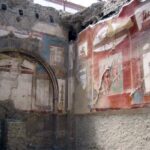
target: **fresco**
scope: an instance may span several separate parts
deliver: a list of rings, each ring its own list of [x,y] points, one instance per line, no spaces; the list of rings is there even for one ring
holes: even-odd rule
[[[13,100],[16,109],[19,109],[27,111],[33,110],[38,111],[52,111],[53,107],[52,92],[52,88],[51,83],[49,80],[48,75],[46,71],[41,64],[32,60],[23,57],[19,55],[14,56],[1,54],[0,57],[0,95],[0,100]],[[21,31],[14,28],[0,26],[0,36],[3,40],[4,37],[10,37],[10,34],[16,40],[22,39],[25,40],[35,39],[36,43],[32,43],[33,45],[36,44],[36,50],[40,55],[54,70],[57,78],[61,78],[65,81],[66,77],[65,60],[66,55],[65,54],[65,49],[67,46],[67,44],[64,39],[63,39],[34,31],[29,31],[31,32],[21,30]],[[65,89],[66,87],[64,83],[62,92],[63,94],[63,106],[61,106],[61,112],[65,112],[65,94],[66,96]],[[26,47],[22,42],[22,48]],[[2,47],[4,42],[1,42]],[[60,85],[60,90],[62,87],[62,85]],[[55,106],[56,108],[60,106]],[[22,93],[21,91],[22,88]],[[23,105],[22,103],[23,100]]]
[[[52,111],[53,106],[52,93],[52,87],[47,74],[43,75],[44,74],[38,74],[36,71],[36,66],[38,63],[33,60],[28,58],[29,57],[22,56],[18,54],[0,54],[0,101],[10,100],[13,104],[16,109],[27,111],[35,110],[36,111]]]
[[[144,78],[145,91],[146,93],[150,92],[150,52],[149,52],[143,55],[143,64]]]
[[[53,66],[60,66],[64,65],[64,48],[56,46],[50,46],[50,65]]]
[[[82,88],[81,95],[85,95],[89,98],[86,98],[88,102],[86,104],[84,98],[82,105],[86,105],[89,110],[78,110],[78,113],[84,113],[95,112],[107,109],[121,109],[125,108],[127,109],[135,107],[142,107],[150,103],[150,85],[149,87],[150,79],[150,24],[150,12],[149,10],[150,6],[150,2],[141,2],[134,0],[127,5],[121,10],[119,14],[110,18],[106,20],[103,20],[94,25],[90,26],[85,30],[80,33],[78,37],[78,62],[77,73],[78,79],[80,82],[76,85],[80,84]],[[86,79],[91,75],[90,82]],[[79,93],[76,97],[82,100],[82,97],[78,97]],[[87,66],[90,66],[88,72],[87,70]],[[81,104],[77,99],[76,102]],[[88,60],[90,64],[86,64]],[[90,95],[89,97],[86,95]],[[84,90],[89,89],[91,90]]]
[[[88,94],[89,89],[90,90],[91,90],[91,86],[90,88],[91,82],[91,63],[90,59],[88,60],[87,58],[86,60],[80,61],[78,65],[78,71],[77,78],[81,85],[82,90],[87,91]],[[87,97],[89,97],[89,94],[88,95],[87,93]]]
[[[123,82],[122,65],[122,55],[120,54],[116,54],[111,56],[107,58],[106,58],[99,62],[99,80],[96,80],[93,82],[98,83],[97,86],[99,88],[95,89],[97,91],[97,95],[95,99],[95,107],[99,107],[97,106],[96,106],[99,102],[100,101],[101,103],[101,99],[104,95],[105,96],[116,94],[123,92]],[[99,106],[102,107],[104,106]]]
[[[126,32],[133,24],[130,18],[124,17],[126,18],[119,18],[107,21],[107,22],[102,23],[100,30],[98,27],[98,34],[96,29],[96,34],[93,43],[94,52],[98,52],[105,51],[115,48],[118,45],[127,37],[128,33],[129,32]]]
[[[139,31],[143,31],[142,30],[147,28],[148,29],[150,25],[150,12],[149,7],[150,9],[150,3],[148,3],[138,8],[135,12],[135,16]]]
[[[86,57],[88,53],[87,41],[79,45],[78,49],[78,53],[79,57],[83,58],[81,57]]]
[[[59,93],[59,98],[57,106],[57,109],[59,113],[65,113],[65,109],[66,105],[65,98],[66,97],[65,92],[65,88],[66,84],[65,80],[61,79],[58,79]]]
[[[32,31],[18,30],[15,28],[11,27],[7,26],[9,27],[5,26],[5,27],[0,25],[0,37],[6,36],[10,34],[11,33],[12,33],[16,36],[15,37],[23,39],[31,38],[35,39],[42,40],[42,35],[44,34]]]

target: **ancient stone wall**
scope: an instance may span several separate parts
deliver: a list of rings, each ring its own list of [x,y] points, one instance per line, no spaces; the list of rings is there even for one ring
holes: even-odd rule
[[[61,17],[63,22],[64,26],[67,26],[70,32],[71,35],[72,33],[72,38],[69,38],[69,40],[75,40],[77,38],[77,34],[83,30],[90,25],[94,25],[95,24],[99,21],[105,19],[114,15],[118,14],[123,6],[129,3],[132,0],[110,0],[106,1],[101,1],[93,4],[89,7],[73,15],[65,15]]]
[[[0,44],[1,60],[1,70],[2,74],[1,79],[1,94],[0,98],[3,102],[5,100],[13,99],[19,96],[14,96],[20,94],[22,90],[19,86],[23,85],[25,83],[19,83],[24,79],[26,83],[29,83],[26,88],[30,90],[26,93],[19,95],[21,96],[19,99],[23,96],[26,100],[27,93],[29,98],[30,99],[36,99],[32,97],[35,97],[39,92],[41,95],[37,96],[37,100],[38,99],[41,99],[44,95],[47,102],[44,105],[46,106],[49,102],[50,106],[53,102],[47,99],[49,94],[56,99],[58,98],[53,95],[57,94],[52,93],[50,94],[48,89],[51,89],[52,92],[54,87],[50,87],[47,81],[48,77],[46,72],[48,71],[46,68],[51,66],[50,72],[58,79],[59,89],[59,98],[58,103],[62,103],[55,106],[60,111],[65,111],[66,107],[65,101],[66,97],[67,75],[67,50],[68,46],[67,39],[67,31],[63,29],[60,21],[59,12],[52,8],[48,8],[37,5],[27,1],[0,1],[0,7],[1,5],[0,14],[0,21],[1,19],[0,28],[0,36],[1,40]],[[8,71],[23,73],[28,74],[29,78],[21,78],[17,75],[12,78],[9,72],[7,78],[13,79],[17,79],[15,84],[10,82],[8,87],[6,83],[8,79],[4,79]],[[39,79],[36,84],[33,81],[33,74],[37,75]],[[31,108],[32,102],[24,104],[26,108],[22,110],[29,110],[29,104]],[[44,89],[45,93],[43,96],[41,92],[42,85]],[[8,89],[14,89],[18,87],[18,91],[10,92],[12,91]],[[36,89],[32,89],[33,85],[34,84],[38,85]],[[44,102],[40,100],[38,106]],[[42,82],[41,78],[45,78]],[[18,82],[18,77],[21,79]],[[17,53],[14,56],[14,52]],[[6,68],[9,64],[9,66],[6,70]],[[59,99],[63,99],[64,103],[63,101]],[[15,94],[11,94],[15,92]],[[33,58],[26,58],[31,57]],[[35,100],[28,100],[33,101]],[[9,53],[12,52],[12,54]],[[22,61],[19,60],[22,59]]]
[[[15,2],[9,1],[5,1],[1,0],[0,3],[1,8],[0,10],[0,14],[1,28],[4,27],[6,28],[6,26],[12,30],[18,30],[32,32],[30,31],[41,32],[47,34],[53,35],[58,37],[67,38],[67,34],[61,25],[59,12],[54,9],[55,8],[41,7],[43,6],[33,4],[26,1],[20,2],[20,3],[16,1]]]
[[[93,25],[100,20],[116,14],[127,1],[109,1],[105,3],[94,4],[89,8],[72,16],[63,17],[54,9],[35,5],[31,2],[22,0],[0,0],[0,149],[17,150],[100,150],[115,150],[142,149],[146,150],[149,146],[149,108],[129,109],[130,108],[149,106],[149,93],[142,95],[143,90],[149,91],[149,83],[148,85],[149,77],[145,81],[141,68],[145,62],[147,69],[149,66],[149,59],[146,57],[149,56],[149,5],[142,7],[138,13],[143,14],[143,17],[133,14],[136,6],[138,6],[139,0],[134,0],[131,11],[122,12],[121,17],[121,21],[116,19],[108,21],[105,26],[108,32],[106,36],[99,32],[101,28],[101,24]],[[121,86],[116,89],[115,84],[110,88],[103,86],[96,86],[100,83],[98,74],[102,73],[102,70],[98,71],[98,67],[104,68],[111,63],[112,71],[109,67],[106,71],[110,71],[110,75],[114,75],[116,77],[113,83],[119,82]],[[124,57],[123,67],[119,64],[118,67],[121,71],[124,69],[126,75],[124,79],[123,74],[118,73],[115,65]],[[93,24],[78,35],[78,41],[68,44],[68,29],[69,31],[69,40],[75,40],[78,32]],[[110,52],[107,61],[103,61],[98,65],[99,60],[105,59],[107,52]],[[109,110],[103,113],[103,110],[112,109],[119,109],[126,108],[126,110]],[[121,96],[114,97],[114,93],[120,93]],[[137,84],[143,85],[140,81],[145,82],[145,88]],[[101,94],[106,94],[102,102],[101,99]],[[117,31],[113,27],[113,23],[118,26]],[[116,39],[123,34],[123,38]],[[121,92],[125,86],[124,91],[126,95]],[[132,85],[130,78],[129,73],[132,77]],[[143,75],[143,80],[135,80],[141,78]],[[114,54],[120,52],[118,56]],[[123,79],[125,85],[123,88]],[[90,71],[93,66],[94,70]],[[128,17],[132,14],[132,18]],[[119,44],[123,44],[121,48]],[[115,59],[115,63],[111,61]],[[137,75],[136,71],[140,72]],[[104,53],[104,47],[106,48]]]
[[[0,3],[0,116],[1,122],[0,131],[5,131],[0,133],[0,149],[17,150],[33,150],[62,149],[66,150],[67,144],[66,140],[67,130],[67,118],[64,114],[68,111],[67,96],[67,77],[68,55],[68,46],[67,31],[63,27],[60,20],[59,12],[52,8],[43,7],[24,0],[12,1],[1,0]],[[60,117],[55,114],[60,113]],[[60,143],[56,143],[59,139]]]

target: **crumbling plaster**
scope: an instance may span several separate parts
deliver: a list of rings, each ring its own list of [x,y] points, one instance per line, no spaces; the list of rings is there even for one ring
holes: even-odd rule
[[[16,109],[13,103],[8,100],[0,102],[0,115],[3,123],[5,122],[8,129],[7,142],[6,147],[11,150],[17,149],[22,150],[22,149],[33,150],[31,149],[40,150],[54,149],[73,150],[126,150],[130,149],[137,150],[146,150],[149,146],[149,108],[142,108],[130,110],[120,110],[103,112],[84,115],[76,115],[72,114],[62,115],[57,115],[49,113],[44,114],[40,112],[35,112],[25,113]],[[6,3],[8,7],[8,11],[0,10],[1,28],[10,32],[1,38],[0,45],[0,53],[11,53],[16,52],[22,55],[25,55],[34,59],[40,63],[46,68],[50,78],[54,82],[54,86],[56,97],[54,95],[54,102],[57,98],[58,90],[58,86],[54,70],[50,67],[50,63],[45,59],[49,57],[46,52],[43,57],[41,53],[41,49],[42,45],[37,38],[29,37],[26,39],[22,39],[18,38],[14,35],[17,30],[26,31],[26,33],[34,32],[43,33],[42,36],[47,35],[51,38],[46,38],[49,44],[66,48],[68,46],[68,39],[67,30],[69,30],[71,35],[77,37],[77,34],[91,24],[93,24],[100,20],[116,14],[120,9],[123,4],[127,2],[127,0],[122,1],[120,0],[113,4],[111,3],[105,3],[99,2],[99,4],[94,4],[90,7],[74,15],[66,16],[60,16],[59,12],[58,12],[52,8],[45,8],[41,6],[32,4],[28,1],[20,0],[9,0],[7,1],[1,0],[0,3]],[[71,83],[74,76],[74,68],[77,64],[73,64],[71,67],[66,69],[65,74],[69,76]],[[10,91],[12,91],[4,96],[9,96],[5,99],[12,97],[14,91],[18,86],[18,82],[15,81],[15,86],[10,87]],[[68,90],[72,95],[67,96],[73,99],[75,98],[74,88],[71,84],[67,87],[72,87]],[[54,20],[54,23],[49,23],[49,14],[53,16]],[[25,15],[19,16],[18,11],[21,7]],[[36,11],[41,15],[37,20],[35,16]],[[78,108],[83,109],[81,101]],[[74,101],[68,105],[72,108]],[[72,51],[76,51],[76,47],[73,43],[74,47]],[[15,74],[15,79],[19,78],[18,74]],[[80,96],[85,100],[85,94]],[[73,62],[75,62],[76,56],[73,57]],[[66,59],[66,65],[68,66],[68,59]],[[75,40],[72,36],[69,40]],[[77,52],[71,52],[74,56]],[[0,77],[0,85],[2,84],[2,80]],[[67,51],[64,55],[68,57]],[[20,134],[18,134],[18,129],[20,129]],[[80,92],[80,86],[77,91]],[[45,50],[49,50],[47,46]],[[9,90],[5,90],[6,93]]]
[[[100,1],[97,3],[92,4],[91,6],[73,15],[70,15],[62,16],[62,21],[64,25],[71,29],[74,34],[77,34],[90,25],[97,23],[99,21],[112,16],[119,13],[119,12],[123,6],[124,5],[130,2],[132,0],[121,0],[113,1],[109,0],[111,1]]]

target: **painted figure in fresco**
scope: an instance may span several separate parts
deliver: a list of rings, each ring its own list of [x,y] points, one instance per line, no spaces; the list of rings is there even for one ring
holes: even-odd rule
[[[104,95],[108,94],[111,86],[111,69],[109,68],[107,69],[106,70],[103,75],[102,78],[102,82],[100,87],[100,91],[104,94],[106,94]]]
[[[138,84],[138,85],[135,89],[131,94],[132,100],[131,104],[133,105],[142,104],[144,99],[144,88],[143,87],[144,79],[140,78]]]
[[[85,47],[83,46],[80,52],[81,57],[82,56],[86,56],[85,49]]]
[[[109,102],[107,100],[107,96],[109,93],[112,82],[111,77],[111,68],[109,68],[111,67],[107,68],[104,72],[102,76],[99,90],[96,99],[95,97],[94,107],[97,108],[95,107],[100,108],[109,107]]]
[[[101,62],[100,67],[100,75],[102,72],[101,78],[100,76],[100,80],[99,89],[98,87],[96,98],[94,100],[94,108],[110,108],[110,104],[108,96],[114,94],[122,92],[123,87],[122,72],[122,65],[121,65],[119,57],[121,55],[114,55],[116,56],[109,57],[109,59],[107,61]]]
[[[132,98],[132,105],[138,104],[142,104],[144,98],[144,94],[143,90],[142,85],[138,87],[137,87],[133,93],[131,94]]]

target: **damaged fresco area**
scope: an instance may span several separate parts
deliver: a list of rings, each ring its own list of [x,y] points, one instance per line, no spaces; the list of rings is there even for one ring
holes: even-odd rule
[[[105,107],[109,107],[109,100],[104,96],[108,95],[112,95],[120,93],[123,91],[123,83],[122,66],[122,55],[120,54],[116,54],[109,57],[108,57],[99,62],[99,68],[98,66],[99,71],[98,75],[99,79],[96,79],[94,80],[95,84],[95,97],[94,102],[95,107],[99,107],[101,108]]]
[[[68,119],[65,114],[67,113],[67,98],[66,94],[67,80],[67,63],[68,59],[67,52],[68,45],[67,32],[63,27],[61,23],[59,12],[52,8],[44,7],[39,5],[35,5],[32,1],[18,0],[0,0],[1,9],[0,22],[0,149],[14,149],[23,150],[27,149],[29,150],[34,149],[38,150],[45,149],[66,149],[67,145],[66,139],[68,134],[68,127],[67,122]],[[60,118],[58,114],[61,114]]]
[[[60,13],[53,8],[44,7],[39,5],[35,5],[32,1],[5,1],[1,0],[1,6],[7,8],[5,9],[2,8],[0,19],[1,20],[0,27],[0,51],[9,50],[9,48],[12,52],[17,51],[27,51],[28,54],[32,54],[32,52],[36,55],[40,57],[43,61],[52,71],[56,79],[56,84],[57,92],[57,96],[54,96],[51,80],[48,75],[47,71],[43,65],[29,58],[24,58],[24,56],[15,56],[13,59],[13,56],[9,56],[8,60],[2,58],[0,62],[5,65],[0,66],[4,69],[7,65],[6,60],[12,65],[7,68],[7,71],[2,69],[1,74],[1,80],[3,80],[0,84],[0,89],[2,89],[0,92],[0,101],[8,100],[12,100],[14,103],[16,108],[27,111],[31,110],[40,111],[59,112],[63,113],[66,112],[66,95],[67,65],[67,47],[68,49],[67,30],[63,26],[60,19]],[[23,62],[30,64],[22,74],[22,66],[21,68]],[[15,67],[16,72],[12,72],[10,67]],[[60,100],[62,104],[60,108]]]
[[[48,111],[52,111],[53,106],[52,102],[53,104],[52,97],[53,99],[52,87],[49,78],[47,74],[40,74],[36,71],[36,67],[38,63],[25,57],[22,57],[18,55],[12,55],[8,54],[8,55],[4,54],[0,54],[0,101],[10,100],[13,101],[14,105],[16,109],[28,111],[33,110],[38,110],[42,111],[46,110]]]
[[[0,35],[1,41],[0,45],[1,49],[8,49],[10,48],[15,50],[12,54],[8,54],[0,53],[0,76],[1,80],[0,85],[0,101],[8,100],[12,100],[14,104],[16,109],[28,111],[32,110],[39,111],[48,111],[53,112],[54,110],[57,112],[65,113],[66,107],[66,68],[65,70],[67,59],[66,61],[67,42],[63,39],[45,34],[36,32],[21,31],[13,29],[6,27],[5,28],[1,26],[0,29]],[[36,52],[40,57],[44,59],[45,63],[49,64],[55,72],[59,88],[59,98],[55,101],[55,105],[53,99],[53,90],[51,81],[45,68],[41,64],[36,61],[18,53],[15,54],[16,51],[22,50],[23,49],[30,52]]]
[[[150,4],[148,1],[144,3],[134,0],[127,5],[123,7],[119,14],[109,19],[103,20],[94,25],[90,26],[80,33],[78,37],[78,59],[77,66],[83,65],[80,69],[77,69],[77,77],[80,75],[79,81],[77,86],[82,86],[82,93],[85,93],[76,96],[76,99],[81,99],[83,101],[76,101],[75,107],[82,103],[84,110],[77,108],[76,113],[85,113],[98,111],[108,109],[118,109],[125,108],[142,107],[149,104],[150,100],[150,89],[149,85],[150,81],[150,42],[149,44],[150,36],[150,14],[149,10]],[[89,98],[81,98],[80,95],[85,95]],[[91,75],[90,81],[86,80]],[[76,95],[78,90],[76,87]],[[89,71],[86,69],[89,68]],[[91,89],[87,90],[84,89]]]

